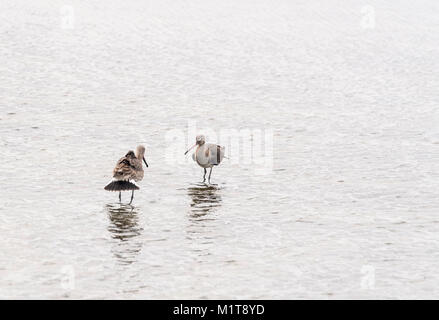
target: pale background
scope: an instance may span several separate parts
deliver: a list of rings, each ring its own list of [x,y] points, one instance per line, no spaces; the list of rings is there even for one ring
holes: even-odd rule
[[[0,2],[0,253],[0,298],[287,298],[337,299],[342,298],[439,298],[439,181],[439,131],[438,127],[439,75],[439,1],[420,1],[267,1],[200,1],[28,1],[4,0]],[[189,120],[218,131],[223,128],[273,130],[273,168],[262,175],[255,175],[252,166],[225,161],[213,173],[214,190],[197,187],[203,171],[189,159],[186,163],[165,161],[166,133],[173,129],[185,130]],[[149,165],[134,201],[134,209],[117,204],[117,195],[103,191],[116,160],[142,141],[146,146]]]

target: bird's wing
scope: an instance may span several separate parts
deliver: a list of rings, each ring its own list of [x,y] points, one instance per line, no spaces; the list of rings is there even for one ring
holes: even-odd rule
[[[126,180],[131,179],[131,178],[134,174],[135,166],[132,158],[126,157],[122,157],[124,158],[119,159],[113,171],[113,177],[120,180]]]
[[[211,163],[215,165],[218,165],[223,159],[225,151],[225,147],[219,146],[221,145],[212,144],[210,145],[209,146],[209,163]]]
[[[206,150],[204,151],[204,155],[207,163],[215,165],[218,164],[217,159],[217,145],[215,144],[209,144],[206,146]]]

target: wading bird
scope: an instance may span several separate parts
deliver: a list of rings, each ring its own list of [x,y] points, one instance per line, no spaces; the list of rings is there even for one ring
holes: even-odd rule
[[[208,179],[208,183],[210,184],[210,180],[213,166],[219,165],[224,157],[225,149],[226,148],[215,144],[205,143],[205,137],[202,135],[198,135],[196,138],[196,143],[190,148],[185,152],[185,155],[192,149],[196,146],[198,146],[196,150],[192,156],[193,160],[197,162],[198,165],[204,169],[203,183],[206,179],[205,177],[207,172],[206,168],[210,168]]]
[[[144,162],[147,168],[148,166],[144,156],[145,154],[145,146],[139,145],[136,150],[136,153],[130,151],[123,157],[119,159],[113,171],[113,179],[104,189],[108,191],[119,191],[119,201],[121,201],[121,191],[132,191],[131,200],[129,204],[131,204],[133,200],[135,190],[139,190],[139,188],[135,182],[143,180],[144,173],[142,165],[142,159]]]

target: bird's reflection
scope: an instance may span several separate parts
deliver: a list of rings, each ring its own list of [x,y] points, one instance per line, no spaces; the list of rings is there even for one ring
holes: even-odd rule
[[[210,212],[221,206],[222,199],[219,193],[219,188],[215,186],[202,184],[199,184],[188,188],[188,195],[192,198],[191,209],[191,217],[196,219],[205,216]]]
[[[187,236],[186,237],[190,242],[191,252],[195,260],[199,263],[204,263],[210,260],[212,247],[215,242],[216,217],[215,212],[221,206],[222,200],[220,190],[217,186],[202,184],[198,184],[188,188],[187,192],[191,199],[190,208],[188,219],[189,224],[186,229]]]
[[[112,238],[117,240],[113,249],[113,252],[118,261],[123,264],[130,264],[136,261],[136,257],[140,252],[142,248],[142,242],[137,237],[142,234],[143,229],[139,225],[138,210],[132,206],[116,204],[110,204],[106,206],[109,219],[108,231],[110,232]]]

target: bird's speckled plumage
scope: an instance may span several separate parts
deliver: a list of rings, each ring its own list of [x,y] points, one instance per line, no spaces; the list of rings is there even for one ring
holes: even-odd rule
[[[104,189],[108,191],[119,191],[119,199],[121,199],[120,191],[126,191],[131,190],[133,191],[131,199],[132,202],[134,191],[139,189],[135,182],[143,180],[144,174],[142,163],[142,159],[144,161],[146,166],[148,166],[144,157],[145,153],[145,147],[140,145],[136,148],[136,153],[130,151],[123,157],[119,159],[113,171],[113,179]]]
[[[113,171],[113,177],[117,180],[121,180],[128,181],[130,180],[139,181],[143,179],[144,173],[142,165],[142,161],[143,155],[139,159],[133,151],[129,151],[125,156],[119,159]]]

